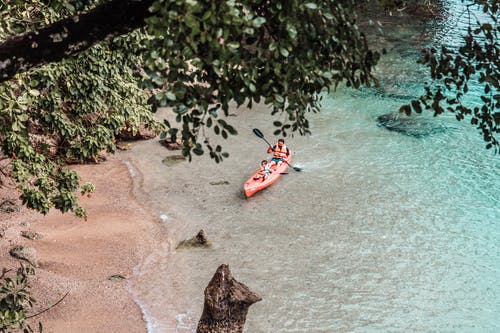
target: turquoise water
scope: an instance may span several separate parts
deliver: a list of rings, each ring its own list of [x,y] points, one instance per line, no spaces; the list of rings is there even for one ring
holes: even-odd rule
[[[161,218],[171,239],[136,268],[136,278],[132,288],[148,322],[148,332],[194,332],[203,307],[203,291],[219,264],[228,263],[236,279],[262,295],[263,300],[250,307],[245,332],[500,332],[500,158],[485,148],[477,129],[448,115],[436,118],[424,113],[414,125],[428,134],[417,136],[406,135],[377,126],[377,116],[398,110],[401,104],[420,93],[426,71],[413,63],[422,44],[431,43],[434,34],[426,33],[423,28],[393,19],[392,35],[377,36],[380,45],[387,46],[388,52],[377,69],[382,87],[357,91],[342,88],[328,95],[320,114],[310,115],[312,136],[287,138],[288,145],[294,152],[294,164],[303,167],[303,173],[291,171],[271,187],[249,199],[244,198],[241,187],[265,155],[266,144],[254,136],[251,129],[257,126],[273,141],[268,109],[260,105],[256,110],[240,110],[234,120],[240,134],[223,144],[232,156],[218,166],[204,156],[193,163],[180,163],[166,167],[161,161],[165,156],[174,154],[152,141],[135,144],[134,151],[121,155],[141,176],[134,177],[137,198],[151,207]],[[204,228],[214,245],[213,249],[201,251],[176,251],[175,246],[180,240],[191,237]],[[211,185],[220,180],[228,181],[226,185]]]

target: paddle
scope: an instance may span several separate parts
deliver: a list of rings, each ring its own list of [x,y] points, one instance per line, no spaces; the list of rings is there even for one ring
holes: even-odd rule
[[[262,139],[272,148],[272,146],[265,138],[263,134],[259,129],[255,128],[254,127],[253,131],[255,135]],[[286,163],[291,167],[292,167],[293,170],[298,172],[302,171],[302,169],[298,167],[292,165],[287,162],[289,161],[283,160]]]

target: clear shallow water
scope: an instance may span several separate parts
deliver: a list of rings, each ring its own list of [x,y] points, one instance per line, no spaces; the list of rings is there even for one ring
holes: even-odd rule
[[[223,144],[232,156],[219,166],[204,157],[192,163],[181,163],[167,167],[160,161],[171,153],[152,141],[135,144],[133,151],[122,155],[143,177],[136,177],[136,196],[158,213],[172,239],[171,245],[166,243],[136,269],[135,297],[140,301],[151,332],[194,332],[203,307],[203,291],[219,264],[227,263],[237,279],[262,295],[264,300],[250,307],[245,332],[500,332],[500,286],[500,159],[485,149],[477,130],[466,123],[459,123],[451,116],[435,118],[428,114],[422,117],[445,130],[418,138],[389,131],[376,125],[377,116],[397,110],[402,103],[419,94],[424,71],[412,62],[419,53],[401,45],[417,28],[400,24],[397,36],[391,39],[381,37],[381,44],[393,45],[377,70],[383,85],[378,89],[356,91],[341,89],[328,96],[321,113],[310,117],[313,136],[288,138],[287,142],[294,151],[294,163],[304,168],[300,174],[292,171],[273,186],[249,199],[243,198],[242,185],[265,155],[266,144],[252,134],[251,129],[258,126],[271,140],[272,127],[266,109],[241,110],[237,118],[239,135]],[[193,236],[203,227],[215,247],[206,251],[175,251],[176,242]],[[415,37],[415,47],[431,41]],[[219,180],[227,180],[229,185],[210,185]]]

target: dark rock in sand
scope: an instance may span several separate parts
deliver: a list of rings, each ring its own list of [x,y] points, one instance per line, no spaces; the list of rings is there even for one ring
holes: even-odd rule
[[[21,245],[15,245],[9,252],[9,254],[13,257],[17,259],[26,261],[30,264],[35,267],[38,267],[38,258],[37,253],[35,249],[30,247],[26,247]]]
[[[186,157],[182,155],[172,155],[165,157],[162,161],[163,164],[167,166],[171,166],[177,164],[186,160]]]
[[[418,116],[408,116],[399,112],[395,112],[382,115],[377,117],[378,126],[384,127],[389,130],[394,131],[409,136],[419,138],[430,135],[445,132],[446,128],[437,122],[439,121],[435,119],[428,119]]]
[[[122,281],[126,279],[126,277],[120,274],[115,274],[110,276],[109,275],[108,280],[113,281]]]
[[[233,278],[228,266],[224,264],[219,267],[211,280],[205,290],[205,296],[204,309],[197,328],[197,333],[242,333],[249,307],[262,299],[257,293],[253,292],[246,286]]]
[[[18,205],[15,201],[11,200],[3,200],[0,204],[0,212],[4,213],[8,213],[19,212],[20,210],[20,205]]]
[[[222,180],[218,181],[212,181],[211,180],[210,185],[228,185],[230,184],[229,181],[225,180]]]
[[[188,248],[208,248],[212,246],[211,242],[207,240],[206,232],[205,234],[204,230],[200,230],[196,236],[188,240],[184,240],[178,244],[177,249]]]
[[[21,236],[22,236],[26,238],[31,240],[35,240],[42,239],[43,237],[43,235],[39,233],[31,231],[25,230],[26,231],[21,231]]]

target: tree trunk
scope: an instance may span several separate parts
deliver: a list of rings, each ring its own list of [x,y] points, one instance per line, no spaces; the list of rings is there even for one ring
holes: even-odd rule
[[[242,333],[245,322],[248,309],[252,304],[261,300],[259,295],[251,291],[248,287],[234,279],[231,274],[228,265],[223,264],[219,267],[205,290],[205,300],[203,313],[197,327],[197,333]]]
[[[98,42],[120,35],[125,34],[146,25],[145,18],[152,15],[148,10],[154,0],[112,0],[84,14],[64,19],[34,31],[21,35],[13,37],[0,44],[0,83],[10,80],[17,73],[24,72],[41,65],[51,62],[55,62],[82,52]]]

